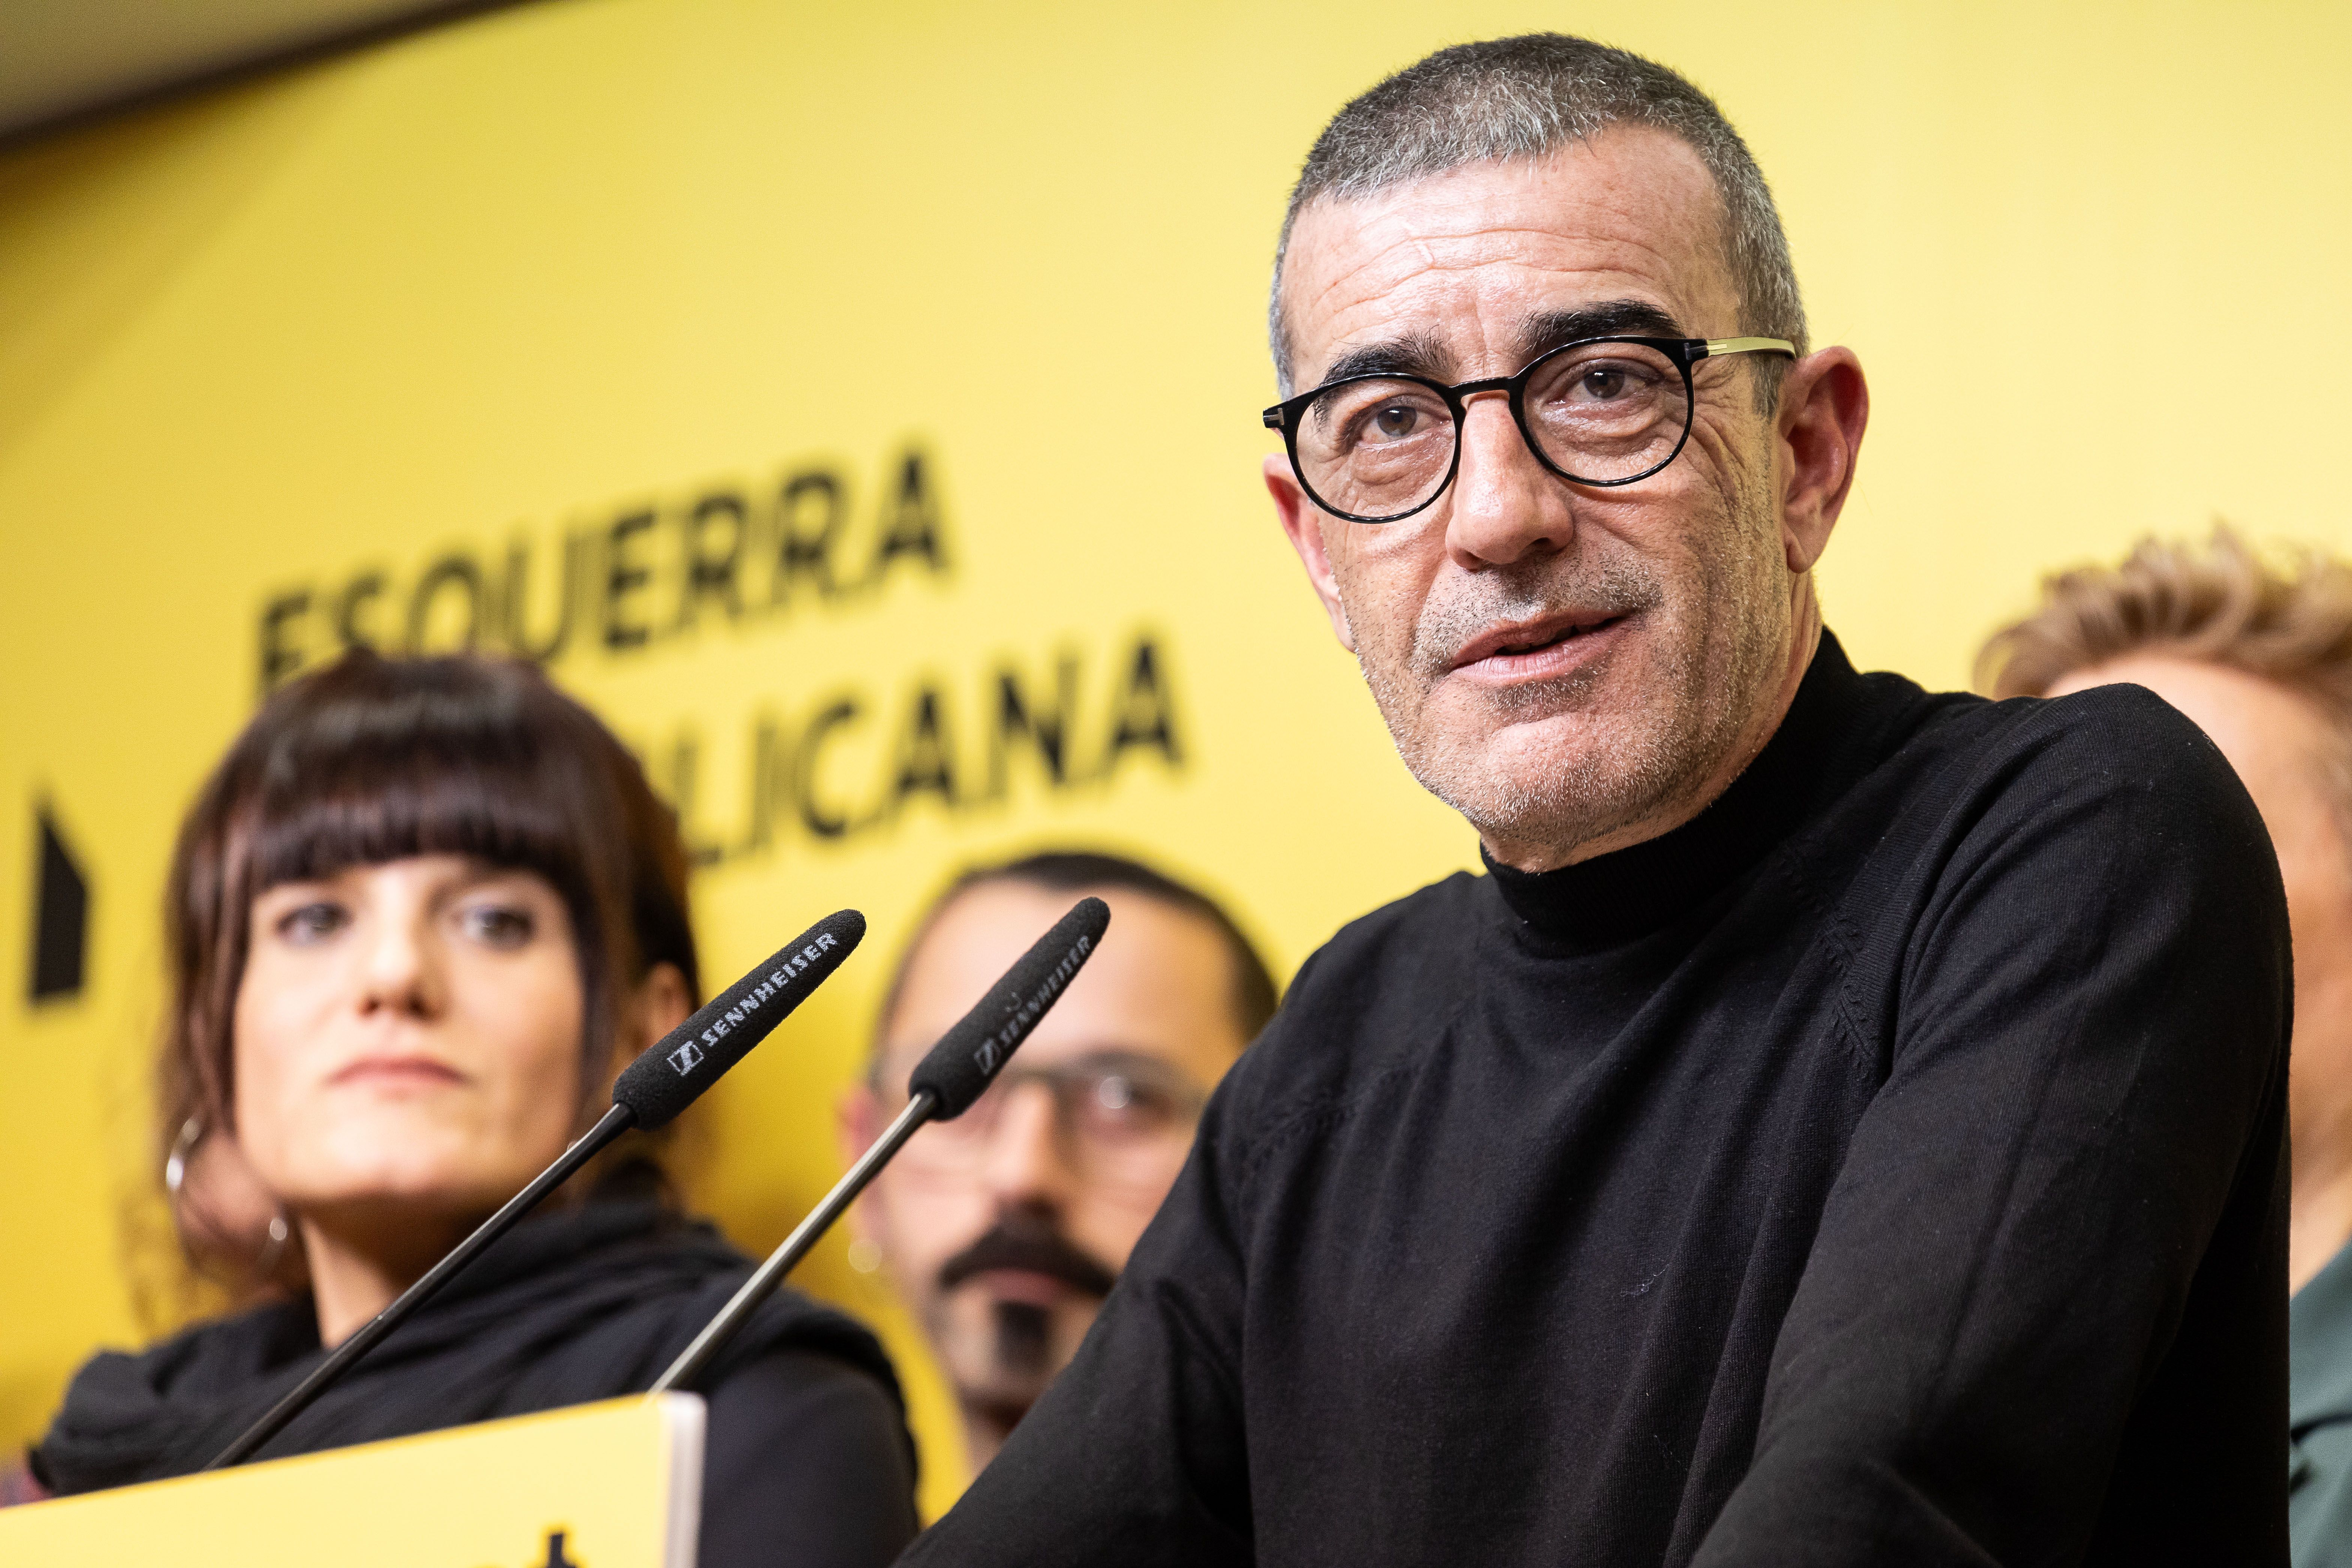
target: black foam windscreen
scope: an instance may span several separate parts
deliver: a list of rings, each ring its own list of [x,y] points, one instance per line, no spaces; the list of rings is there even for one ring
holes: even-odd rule
[[[752,1048],[836,969],[863,939],[866,921],[858,910],[842,910],[815,924],[709,1003],[647,1050],[620,1074],[614,1089],[614,1102],[630,1109],[639,1130],[656,1129],[680,1113]]]
[[[937,1101],[934,1120],[948,1120],[961,1114],[983,1092],[1009,1058],[1055,1003],[1099,943],[1109,921],[1109,909],[1099,898],[1083,898],[1003,976],[970,1012],[944,1035],[909,1076],[909,1096],[928,1089]]]

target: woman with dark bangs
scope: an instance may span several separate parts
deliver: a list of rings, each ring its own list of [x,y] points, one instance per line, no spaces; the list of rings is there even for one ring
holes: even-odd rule
[[[690,1013],[699,994],[681,843],[635,760],[597,721],[528,666],[471,658],[391,661],[362,651],[283,689],[256,716],[206,784],[179,837],[166,904],[173,996],[160,1066],[162,1163],[191,1261],[232,1278],[259,1305],[194,1328],[142,1353],[101,1352],[80,1370],[29,1468],[48,1492],[77,1493],[194,1471],[554,1157],[604,1110],[617,1069]],[[276,1458],[642,1391],[742,1280],[749,1263],[707,1226],[683,1219],[643,1138],[627,1140],[454,1281],[262,1451]],[[887,1563],[913,1534],[912,1454],[893,1370],[866,1329],[785,1290],[709,1377],[701,1563]]]

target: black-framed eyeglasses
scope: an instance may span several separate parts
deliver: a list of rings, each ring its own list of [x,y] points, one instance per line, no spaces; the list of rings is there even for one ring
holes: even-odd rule
[[[952,1121],[930,1124],[908,1147],[908,1157],[919,1160],[919,1148],[938,1158],[982,1149],[992,1136],[1005,1104],[1024,1088],[1035,1083],[1051,1096],[1057,1130],[1082,1148],[1098,1152],[1150,1144],[1170,1136],[1189,1139],[1207,1102],[1208,1092],[1171,1062],[1133,1050],[1108,1048],[1092,1051],[1069,1062],[1036,1066],[1017,1062],[1004,1068],[967,1111]],[[878,1096],[883,1093],[878,1061],[869,1081]]]
[[[1377,374],[1340,378],[1263,411],[1264,425],[1282,431],[1298,482],[1318,507],[1344,520],[1369,524],[1399,521],[1431,506],[1457,473],[1467,398],[1501,391],[1529,448],[1549,470],[1579,486],[1618,487],[1650,477],[1671,463],[1687,442],[1695,400],[1692,368],[1702,358],[1752,353],[1796,353],[1792,342],[1774,338],[1680,339],[1652,337],[1601,337],[1568,342],[1541,354],[1513,376],[1446,384],[1413,374]]]

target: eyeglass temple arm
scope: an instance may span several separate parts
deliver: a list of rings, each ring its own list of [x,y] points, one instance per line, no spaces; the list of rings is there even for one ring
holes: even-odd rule
[[[1758,352],[1779,353],[1796,358],[1795,345],[1789,341],[1766,337],[1736,337],[1703,341],[1700,358]]]

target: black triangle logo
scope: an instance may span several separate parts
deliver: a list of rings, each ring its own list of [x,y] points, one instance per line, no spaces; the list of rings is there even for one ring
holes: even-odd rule
[[[29,999],[37,1003],[77,997],[84,988],[89,898],[88,879],[64,839],[47,805],[36,806],[37,869]]]

